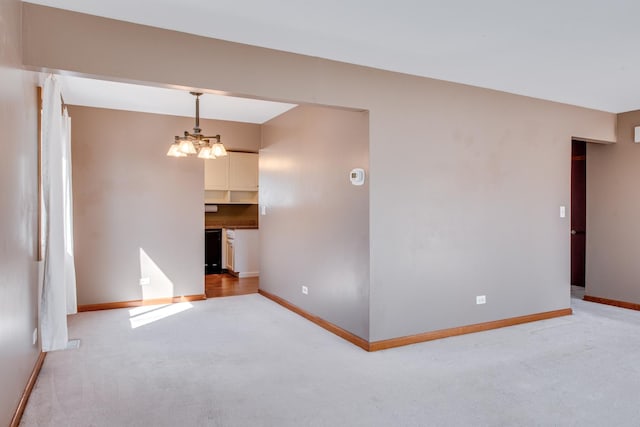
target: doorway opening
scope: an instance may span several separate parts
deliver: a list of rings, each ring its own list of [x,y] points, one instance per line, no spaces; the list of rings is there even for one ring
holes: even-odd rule
[[[585,287],[586,253],[586,153],[586,141],[572,140],[571,161],[571,281],[571,285],[576,286]]]

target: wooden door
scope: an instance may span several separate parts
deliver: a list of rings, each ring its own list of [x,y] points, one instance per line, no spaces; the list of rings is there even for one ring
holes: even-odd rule
[[[572,148],[571,173],[571,284],[585,287],[586,238],[586,143],[581,141],[572,141]]]

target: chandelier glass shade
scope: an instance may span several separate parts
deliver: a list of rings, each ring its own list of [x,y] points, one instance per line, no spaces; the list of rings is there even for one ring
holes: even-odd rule
[[[174,141],[167,152],[167,156],[178,157],[185,157],[197,154],[197,157],[205,159],[213,159],[227,155],[227,151],[221,141],[220,135],[208,136],[202,134],[199,125],[199,96],[203,94],[199,92],[191,92],[196,98],[196,110],[195,125],[192,132],[184,131],[184,136],[175,136]]]

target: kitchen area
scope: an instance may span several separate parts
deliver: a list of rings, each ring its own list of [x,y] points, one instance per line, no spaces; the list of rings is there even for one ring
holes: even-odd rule
[[[259,272],[258,186],[258,153],[229,151],[226,156],[204,160],[204,203],[205,261],[204,265],[205,279],[205,288],[207,297],[238,295],[257,292]]]

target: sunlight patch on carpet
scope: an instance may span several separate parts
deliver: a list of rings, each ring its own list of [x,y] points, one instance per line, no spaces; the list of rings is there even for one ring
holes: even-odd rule
[[[131,328],[133,329],[164,319],[168,317],[185,311],[193,307],[192,303],[185,302],[183,303],[152,305],[137,307],[129,310]]]

